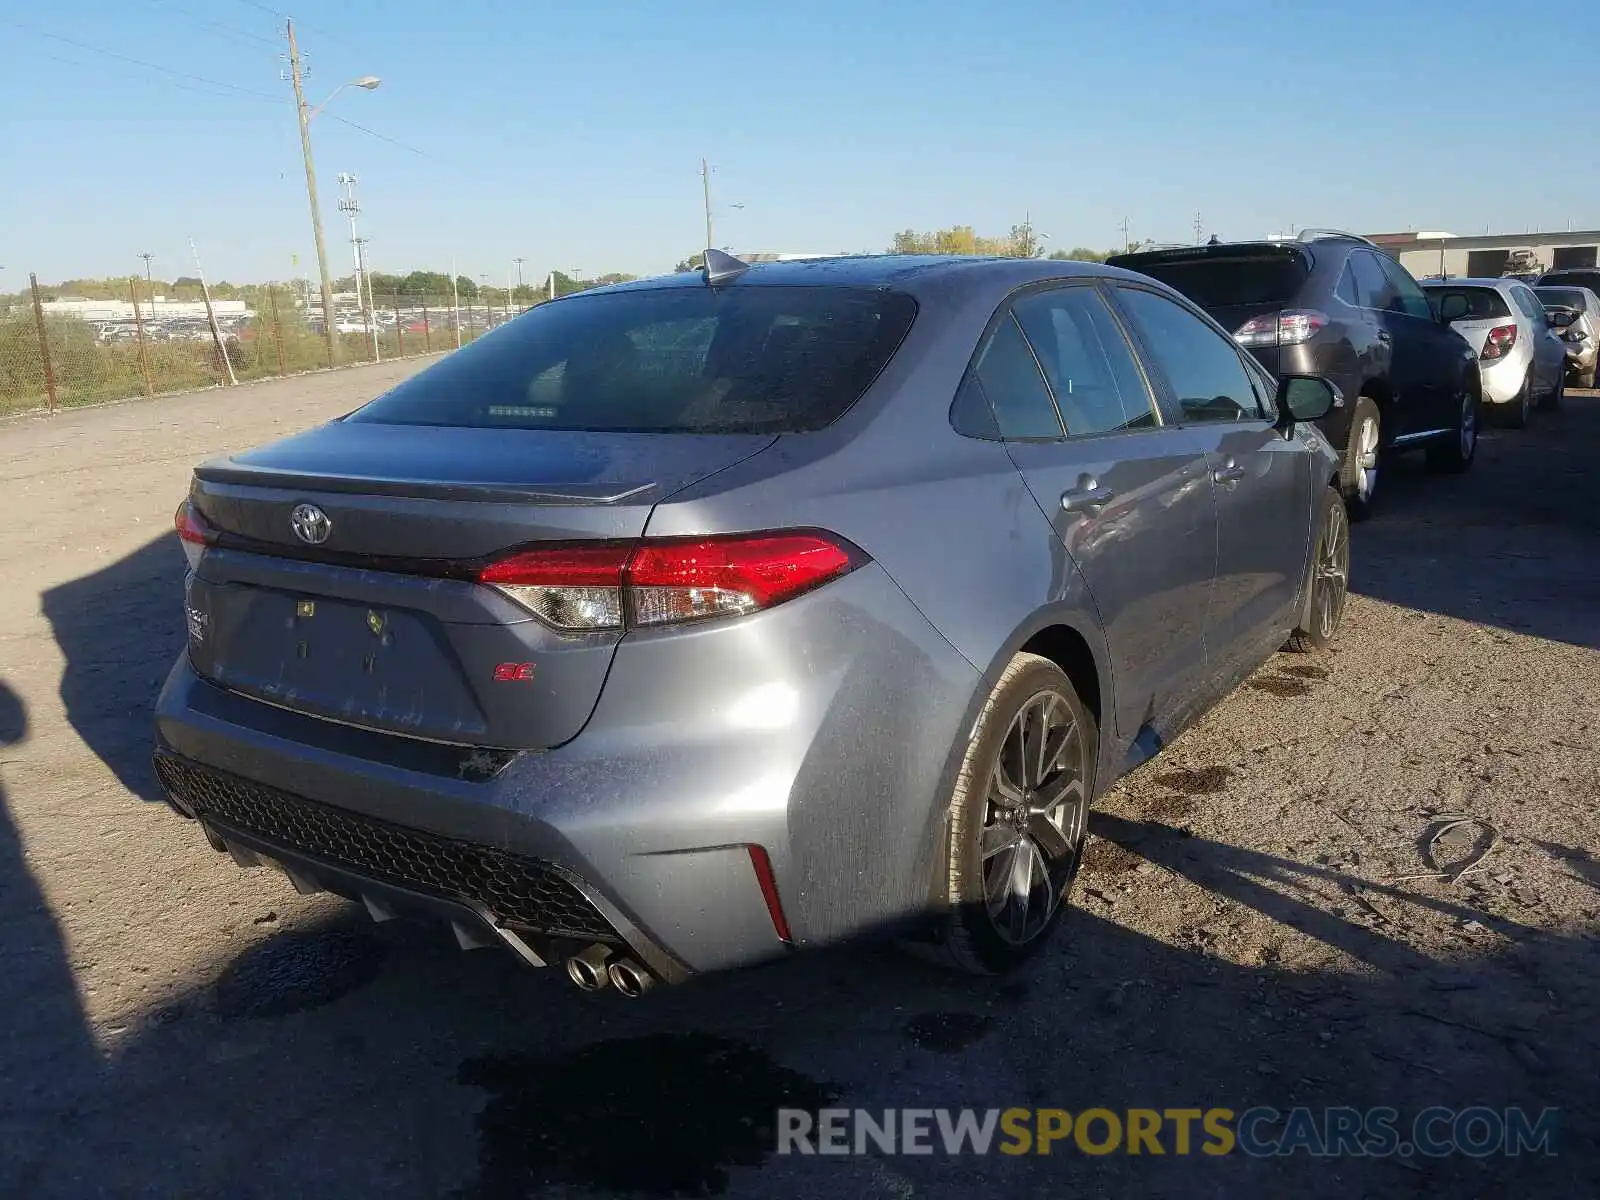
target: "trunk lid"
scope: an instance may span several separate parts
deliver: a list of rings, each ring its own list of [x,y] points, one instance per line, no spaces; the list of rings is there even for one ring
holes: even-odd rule
[[[595,706],[621,631],[572,634],[550,628],[498,590],[472,582],[476,564],[511,547],[533,543],[637,539],[660,499],[772,445],[773,434],[631,434],[333,423],[258,450],[197,467],[190,502],[219,535],[188,580],[190,655],[197,671],[226,688],[296,711],[359,726],[452,743],[522,749],[555,746],[577,735]],[[328,520],[325,540],[311,545],[296,533],[292,514],[302,505],[314,505]]]

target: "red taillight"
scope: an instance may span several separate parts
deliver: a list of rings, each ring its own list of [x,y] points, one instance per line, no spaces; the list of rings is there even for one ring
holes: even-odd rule
[[[187,498],[179,505],[174,518],[175,530],[182,543],[185,554],[191,568],[196,566],[204,549],[215,542],[215,532],[193,506]]]
[[[578,632],[661,625],[755,612],[774,606],[853,569],[863,560],[854,548],[824,533],[807,531],[558,547],[519,551],[480,570],[479,582],[495,587],[555,628]]]
[[[1305,309],[1290,309],[1253,318],[1247,321],[1235,331],[1234,338],[1242,346],[1271,346],[1299,344],[1309,340],[1318,332],[1329,324],[1330,318],[1322,312]]]
[[[1517,334],[1517,326],[1513,323],[1492,328],[1488,333],[1483,347],[1479,354],[1480,360],[1488,361],[1504,357],[1515,345]]]
[[[785,944],[791,941],[790,929],[783,909],[770,859],[765,849],[761,846],[752,844],[747,847],[754,872],[756,876],[776,934]]]

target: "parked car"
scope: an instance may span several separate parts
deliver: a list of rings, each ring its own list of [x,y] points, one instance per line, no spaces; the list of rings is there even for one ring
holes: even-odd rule
[[[1467,340],[1479,359],[1483,404],[1514,427],[1525,427],[1535,406],[1552,409],[1560,405],[1566,377],[1566,347],[1550,324],[1542,302],[1526,283],[1505,278],[1453,278],[1424,285],[1430,301],[1442,318]]]
[[[1588,287],[1542,286],[1533,289],[1544,305],[1561,340],[1566,344],[1568,379],[1582,388],[1595,387],[1597,362],[1600,358],[1600,297]],[[1571,320],[1557,318],[1556,311],[1575,314]]]
[[[1294,240],[1210,244],[1112,256],[1110,263],[1160,279],[1198,303],[1274,374],[1316,374],[1331,380],[1347,399],[1320,426],[1342,455],[1340,486],[1353,519],[1364,519],[1372,512],[1383,456],[1390,451],[1425,448],[1431,464],[1456,473],[1468,469],[1476,453],[1480,384],[1475,356],[1463,340],[1432,313],[1417,283],[1399,263],[1366,240],[1344,232],[1307,230]]]
[[[1589,268],[1565,268],[1544,272],[1532,285],[1537,287],[1586,287],[1600,296],[1600,268]]]
[[[1157,282],[1094,264],[998,259],[858,257],[745,266],[713,250],[710,269],[589,291],[542,305],[342,418],[275,444],[199,465],[176,523],[191,566],[185,581],[188,641],[158,700],[156,767],[174,806],[241,862],[276,861],[298,886],[355,896],[378,918],[415,909],[445,917],[464,946],[503,943],[532,963],[563,962],[577,984],[626,992],[877,932],[928,939],[956,966],[994,973],[1030,957],[1055,926],[1079,862],[1089,804],[1117,777],[1152,755],[1283,645],[1315,651],[1335,636],[1346,597],[1350,545],[1335,452],[1314,426],[1338,399],[1325,379],[1273,378],[1196,308]]]

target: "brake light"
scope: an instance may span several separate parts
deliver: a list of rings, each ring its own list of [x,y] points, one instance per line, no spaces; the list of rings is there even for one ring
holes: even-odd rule
[[[788,943],[792,941],[790,929],[781,901],[770,859],[764,847],[753,844],[746,847],[775,932],[782,942]]]
[[[187,498],[178,507],[174,518],[175,530],[181,542],[190,570],[196,567],[205,549],[215,543],[216,534]]]
[[[1330,323],[1330,318],[1320,311],[1307,309],[1292,309],[1251,318],[1234,332],[1234,339],[1242,346],[1271,346],[1300,344],[1306,342]]]
[[[481,569],[477,581],[497,589],[552,627],[574,633],[667,625],[718,617],[745,615],[774,606],[852,570],[866,559],[854,546],[823,532],[792,531],[776,533],[581,545],[519,551]]]
[[[1515,346],[1517,334],[1517,327],[1514,323],[1494,327],[1488,333],[1483,347],[1479,355],[1480,360],[1487,361],[1502,358]]]

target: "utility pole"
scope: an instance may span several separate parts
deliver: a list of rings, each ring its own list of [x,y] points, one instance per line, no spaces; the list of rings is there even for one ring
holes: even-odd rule
[[[1194,243],[1197,245],[1201,244],[1203,237],[1203,222],[1201,213],[1197,211],[1194,216],[1192,224],[1194,235]]]
[[[702,175],[706,238],[705,245],[707,249],[713,247],[713,229],[711,199],[709,185],[709,167],[706,159],[702,157]]]
[[[1130,249],[1129,232],[1129,220],[1125,216],[1118,227],[1124,238],[1124,252],[1126,253]]]
[[[313,224],[315,246],[319,269],[325,336],[327,342],[330,366],[337,365],[340,359],[338,340],[335,329],[332,290],[317,192],[309,130],[310,117],[303,90],[302,69],[291,19],[286,24],[290,69],[302,147],[307,189]]]
[[[355,195],[354,188],[358,181],[354,174],[340,173],[336,180],[345,190],[345,194],[338,202],[339,211],[347,213],[350,226],[350,240],[353,248],[354,266],[354,281],[358,306],[363,315],[372,351],[374,362],[380,362],[381,358],[373,314],[375,303],[372,292],[371,281],[366,272],[361,248],[367,240],[358,236],[357,217],[360,211],[360,204]],[[363,300],[363,281],[364,277],[366,281],[366,294]]]
[[[516,270],[516,291],[519,292],[523,289],[523,275],[522,268],[525,260],[521,257],[517,257],[513,259]]]
[[[149,289],[149,298],[152,308],[153,313],[155,298],[151,273],[151,261],[154,255],[149,252],[142,252],[137,256],[144,260],[146,269],[147,285]]]

